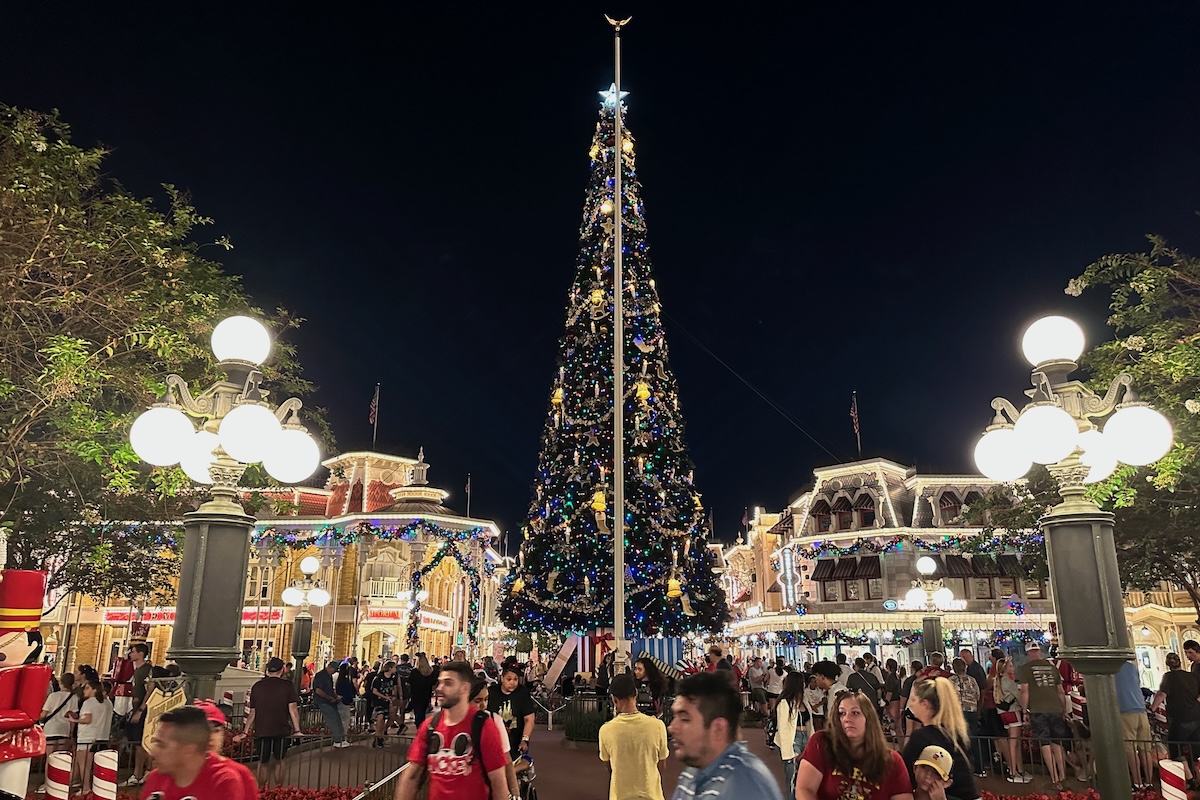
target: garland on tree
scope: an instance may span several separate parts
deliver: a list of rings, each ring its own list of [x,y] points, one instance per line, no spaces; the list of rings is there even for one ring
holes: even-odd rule
[[[332,546],[343,547],[366,539],[386,541],[413,541],[425,536],[453,542],[463,542],[477,540],[486,545],[493,535],[483,527],[460,530],[445,528],[434,523],[422,520],[416,520],[404,526],[376,526],[364,521],[348,526],[327,525],[317,529],[285,529],[267,528],[253,533],[252,539],[254,543],[274,549],[302,550],[314,546]]]

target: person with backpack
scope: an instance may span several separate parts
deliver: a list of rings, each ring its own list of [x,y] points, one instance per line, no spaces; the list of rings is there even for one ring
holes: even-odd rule
[[[427,800],[484,800],[510,797],[506,774],[506,745],[488,713],[477,709],[470,703],[470,692],[475,676],[470,666],[464,662],[450,662],[442,664],[435,693],[438,709],[418,729],[408,752],[409,769],[402,771],[395,800],[415,800],[418,790],[427,779]]]

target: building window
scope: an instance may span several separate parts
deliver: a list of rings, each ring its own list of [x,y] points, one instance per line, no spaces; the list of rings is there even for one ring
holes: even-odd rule
[[[955,578],[949,577],[943,579],[943,584],[953,592],[956,599],[967,600],[966,581],[964,578]]]
[[[861,586],[859,580],[846,581],[846,591],[845,595],[847,600],[859,600],[860,598]]]
[[[852,530],[853,526],[853,513],[848,498],[842,497],[837,500],[834,506],[834,513],[836,514],[837,530],[842,531]]]
[[[830,509],[827,503],[822,500],[815,504],[812,511],[813,522],[816,534],[830,531],[832,526],[832,517]]]
[[[256,566],[251,566],[248,571],[248,577],[246,587],[246,599],[258,601],[268,599],[270,586],[269,579],[269,568]]]
[[[1024,595],[1026,599],[1044,599],[1044,594],[1043,585],[1041,581],[1033,580],[1026,580],[1024,583]]]
[[[824,601],[829,602],[839,602],[841,599],[841,581],[828,581],[823,584]]]
[[[883,599],[883,581],[879,578],[875,578],[867,580],[868,599]]]
[[[1010,577],[996,578],[996,589],[998,597],[1006,599],[1017,593],[1017,584],[1016,579]]]
[[[940,520],[943,525],[948,525],[960,515],[961,511],[961,504],[956,495],[951,492],[944,492],[939,499]]]
[[[975,599],[992,599],[992,587],[990,578],[982,577],[984,578],[976,578],[972,579],[972,597]]]
[[[862,493],[856,500],[854,504],[855,513],[857,514],[859,527],[864,528],[874,527],[876,519],[875,506],[875,499],[866,493]]]

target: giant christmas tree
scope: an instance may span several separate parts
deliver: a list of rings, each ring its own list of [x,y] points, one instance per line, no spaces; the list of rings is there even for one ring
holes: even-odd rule
[[[719,629],[728,618],[728,603],[713,571],[714,559],[706,545],[708,524],[684,439],[684,425],[660,316],[659,298],[651,272],[640,187],[636,176],[634,139],[626,127],[622,132],[622,204],[614,195],[616,96],[612,90],[600,93],[604,99],[590,151],[591,180],[584,207],[577,268],[568,299],[565,333],[559,344],[558,369],[551,390],[537,474],[516,568],[508,579],[501,614],[508,627],[525,631],[575,632],[613,624],[613,354],[614,349],[613,246],[616,214],[623,210],[624,350],[625,499],[626,627],[631,635],[679,635],[691,631]]]

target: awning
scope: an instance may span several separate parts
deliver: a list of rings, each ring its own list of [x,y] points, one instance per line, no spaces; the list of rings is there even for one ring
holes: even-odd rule
[[[971,560],[972,575],[980,577],[997,577],[1002,574],[993,557],[976,555]]]
[[[811,578],[813,580],[827,580],[831,578],[833,573],[835,561],[832,559],[821,559],[816,562]]]
[[[881,577],[881,568],[878,556],[863,556],[856,566],[854,577],[859,578],[873,579]]]
[[[997,563],[1000,571],[1003,576],[1018,578],[1023,578],[1026,574],[1016,556],[1012,555],[1001,555],[997,557]]]
[[[944,555],[945,569],[945,575],[949,577],[969,577],[974,575],[972,564],[964,557],[957,555]]]
[[[849,579],[854,578],[857,566],[857,560],[851,556],[838,559],[833,571],[832,578],[837,579]]]

